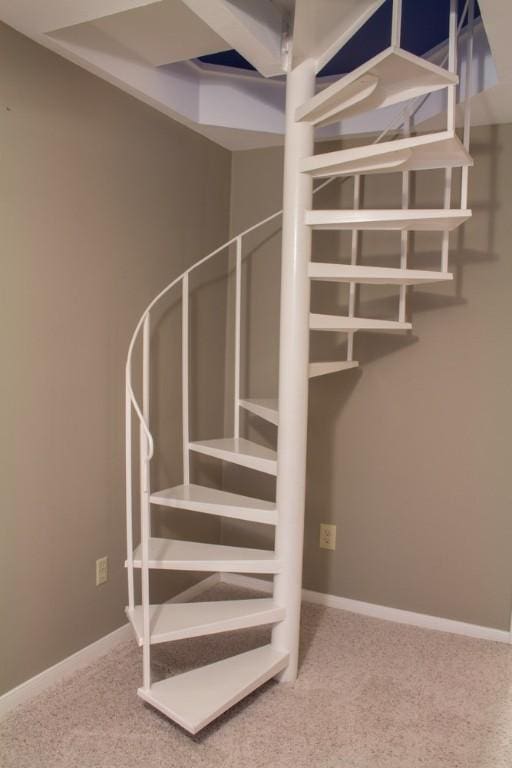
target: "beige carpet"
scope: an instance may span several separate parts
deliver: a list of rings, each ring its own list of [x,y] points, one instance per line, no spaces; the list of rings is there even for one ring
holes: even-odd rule
[[[139,700],[134,692],[140,683],[140,652],[134,643],[123,643],[113,652],[22,707],[0,723],[0,768],[306,768],[512,768],[512,648],[504,645],[443,634],[361,617],[337,610],[305,605],[303,613],[301,676],[294,685],[271,682],[193,738]],[[190,667],[259,645],[269,636],[265,629],[219,635],[160,646],[154,658],[157,674],[174,673]],[[210,591],[209,599],[251,595],[231,587],[219,586]]]

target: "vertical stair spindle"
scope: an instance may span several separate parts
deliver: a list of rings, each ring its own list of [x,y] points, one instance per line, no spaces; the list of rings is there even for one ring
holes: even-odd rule
[[[239,404],[240,398],[240,375],[241,331],[241,276],[242,254],[242,238],[240,235],[236,240],[236,261],[235,284],[236,297],[235,300],[235,321],[234,380],[234,438],[240,438],[240,408]]]
[[[453,73],[457,73],[457,0],[450,0],[449,39],[448,70]],[[455,133],[455,118],[457,85],[450,85],[448,88],[447,99],[447,130]],[[445,169],[444,194],[444,208],[449,209],[451,205],[452,180],[453,176],[452,167]],[[449,231],[443,232],[442,241],[441,269],[444,273],[448,271],[449,245]]]
[[[401,43],[402,10],[402,0],[393,0],[392,17],[391,40],[391,45],[395,47],[399,48]]]
[[[474,17],[475,5],[474,0],[469,0],[468,9],[467,39],[466,60],[465,89],[464,114],[464,123],[463,140],[464,148],[469,152],[470,143],[471,121],[471,110],[470,103],[472,88],[473,55],[474,37]],[[466,210],[468,202],[469,166],[462,167],[461,190],[461,208]]]
[[[187,486],[190,482],[190,450],[189,445],[190,441],[189,428],[189,273],[185,272],[182,282],[182,441],[183,463],[183,484]]]
[[[401,233],[400,268],[404,270],[407,269],[409,242],[409,232],[404,229]],[[410,202],[410,172],[406,171],[402,173],[402,209],[408,209]],[[405,322],[406,318],[406,311],[407,289],[406,285],[400,285],[399,310],[399,322]],[[410,115],[408,112],[404,119],[404,137],[410,136]]]
[[[125,398],[125,451],[126,473],[126,534],[127,556],[128,584],[128,608],[131,613],[134,609],[134,580],[133,557],[133,501],[132,478],[132,425],[131,402],[127,374]]]
[[[360,230],[352,230],[351,247],[351,265],[355,266],[357,264],[360,236]],[[354,318],[357,299],[357,283],[351,282],[349,286],[349,316]],[[360,209],[361,195],[361,179],[360,175],[354,175],[354,197],[353,204],[354,210]],[[347,361],[353,361],[354,331],[347,334]]]
[[[151,683],[150,658],[150,606],[149,583],[149,565],[150,511],[149,445],[141,422],[140,431],[140,462],[141,482],[140,486],[141,498],[141,548],[142,552],[141,587],[143,614],[143,689],[149,690]],[[144,320],[143,329],[143,345],[142,354],[143,366],[142,389],[143,416],[147,427],[149,427],[149,399],[150,377],[150,317],[148,312]]]

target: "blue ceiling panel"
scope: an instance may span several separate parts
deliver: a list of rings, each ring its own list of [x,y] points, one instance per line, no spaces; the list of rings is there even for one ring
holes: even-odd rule
[[[402,48],[421,56],[448,38],[448,23],[450,0],[403,0],[402,25]],[[354,36],[333,58],[322,71],[320,75],[337,75],[351,71],[387,47],[390,43],[392,0],[387,0]],[[200,62],[249,70],[255,70],[235,49],[223,52],[200,57]],[[463,9],[465,0],[459,0],[459,14]],[[481,15],[477,4],[476,15]]]

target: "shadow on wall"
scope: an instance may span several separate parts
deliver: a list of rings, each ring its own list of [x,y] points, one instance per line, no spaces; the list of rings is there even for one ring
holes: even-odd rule
[[[377,388],[385,389],[388,366],[380,364],[384,357],[406,352],[420,339],[413,332],[399,333],[366,332],[355,335],[354,357],[363,367],[313,380],[310,385],[304,584],[310,589],[367,600],[369,595],[358,593],[358,584],[339,563],[344,554],[319,551],[318,542],[319,523],[324,522],[342,524],[343,547],[350,547],[350,526],[345,528],[344,498],[338,492],[345,483],[372,483],[372,456],[364,467],[357,467],[357,480],[348,476],[355,466],[336,463],[336,456],[346,456],[350,451],[348,447],[340,450],[340,445],[345,442],[363,445],[372,441],[367,429],[380,430],[381,424],[361,421],[359,427],[364,433],[360,440],[353,430],[343,433],[343,411],[347,408],[359,382],[365,374],[380,377],[373,382]],[[486,200],[472,202],[472,210],[478,214],[479,249],[472,248],[468,240],[468,226],[463,226],[451,236],[450,264],[454,280],[437,286],[433,290],[407,289],[407,319],[422,326],[417,315],[434,310],[441,312],[460,308],[468,304],[464,294],[464,271],[471,265],[498,260],[495,252],[495,219],[498,206],[496,196],[499,152],[496,127],[491,127],[488,142],[473,145],[472,152],[477,161],[484,154],[489,157],[489,179],[485,188]],[[364,317],[396,319],[398,315],[398,288],[379,286],[361,286],[357,292],[356,315]],[[368,233],[361,235],[358,264],[399,267],[399,233]],[[400,207],[399,174],[368,177],[363,181],[364,208]],[[437,233],[410,233],[409,268],[440,269],[441,236]],[[443,172],[434,171],[413,175],[411,208],[442,207]],[[312,287],[312,311],[336,314],[348,314],[348,286],[316,283]],[[350,261],[350,233],[314,233],[313,261]],[[340,335],[316,332],[311,336],[311,359],[344,359],[346,352],[346,342],[340,342]],[[347,199],[352,193],[352,184],[345,184],[342,189],[326,188],[318,207],[348,207]],[[454,173],[454,207],[459,205],[458,195],[460,171]],[[387,521],[388,526],[401,523],[399,517]],[[393,436],[389,434],[389,451],[393,453]],[[398,529],[388,535],[401,538]],[[389,500],[383,500],[383,506],[389,505]]]

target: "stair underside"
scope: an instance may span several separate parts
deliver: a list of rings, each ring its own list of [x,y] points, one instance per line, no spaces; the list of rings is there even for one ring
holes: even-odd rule
[[[390,47],[347,75],[321,91],[297,110],[295,120],[307,122],[316,126],[328,125],[343,118],[379,108],[385,107],[441,89],[458,82],[458,77],[424,59],[398,48]]]
[[[465,166],[473,165],[473,161],[456,135],[448,131],[439,133],[406,138],[338,151],[315,155],[304,160],[300,169],[314,177],[328,177],[362,173],[380,173],[398,171],[402,172]]]
[[[187,509],[193,511],[250,521],[275,525],[277,521],[277,512],[275,503],[271,502],[202,486],[192,484],[177,486],[152,494],[150,499],[152,503],[164,506]]]
[[[352,332],[362,330],[378,330],[389,331],[408,330],[412,328],[411,323],[386,320],[372,319],[343,316],[333,315],[310,314],[310,329],[320,331]]]
[[[188,638],[263,625],[282,621],[285,616],[285,610],[276,606],[272,598],[251,599],[167,604],[150,606],[150,632],[152,644],[167,642]],[[126,612],[134,630],[139,645],[143,644],[143,609],[139,604],[132,613],[127,608]]]
[[[226,461],[273,475],[277,475],[277,455],[274,451],[242,438],[223,438],[205,441],[193,442],[189,444],[191,450]]]
[[[228,546],[170,539],[151,538],[149,542],[149,568],[158,569],[195,571],[199,572],[208,571],[251,573],[278,573],[280,569],[280,564],[273,551]],[[134,568],[141,568],[141,549],[140,545],[134,551],[133,562]]]
[[[213,720],[254,690],[284,669],[288,660],[288,654],[278,652],[268,645],[167,679],[153,684],[149,690],[139,689],[137,693],[140,697],[191,733],[196,733]]]
[[[324,362],[315,362],[309,363],[309,378],[313,378],[338,372],[355,368],[359,366],[359,361],[326,361]]]
[[[279,418],[278,409],[278,399],[264,398],[256,399],[252,398],[250,399],[243,399],[239,400],[239,405],[246,410],[266,420],[275,425],[278,425]]]
[[[346,265],[341,264],[312,262],[309,266],[309,277],[314,280],[368,284],[412,285],[433,283],[452,280],[454,276],[450,273],[408,269],[386,268]]]
[[[465,222],[471,215],[471,211],[467,210],[445,209],[400,209],[392,210],[385,209],[381,210],[315,210],[307,211],[305,223],[316,229],[339,230],[384,230],[405,231],[409,230],[420,231],[451,231]]]

